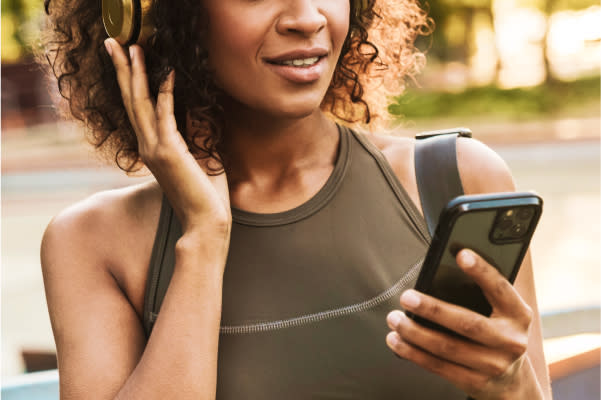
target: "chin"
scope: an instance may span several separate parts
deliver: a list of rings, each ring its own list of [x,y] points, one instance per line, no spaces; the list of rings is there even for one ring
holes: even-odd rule
[[[303,118],[311,115],[320,110],[320,107],[323,99],[322,96],[311,96],[311,98],[302,98],[299,96],[292,99],[288,97],[287,99],[274,99],[267,104],[264,104],[263,112],[264,111],[272,115],[287,118]]]
[[[305,118],[313,114],[320,109],[319,104],[311,106],[283,108],[273,113],[273,114],[278,115],[285,118],[289,118],[296,119]]]
[[[263,115],[278,119],[300,119],[305,118],[321,110],[321,106],[323,99],[323,95],[322,90],[317,90],[310,93],[288,93],[280,95],[264,96],[259,97],[255,96],[244,98],[229,97],[237,107],[249,111],[256,117]],[[267,89],[264,93],[270,93]]]

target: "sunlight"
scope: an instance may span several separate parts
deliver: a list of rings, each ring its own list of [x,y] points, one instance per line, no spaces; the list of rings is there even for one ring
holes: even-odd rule
[[[582,11],[565,11],[556,13],[551,17],[548,37],[549,55],[553,71],[560,79],[575,79],[585,74],[598,73],[601,63],[601,14],[601,7],[596,6]]]
[[[579,11],[565,11],[557,12],[547,18],[544,13],[534,8],[526,8],[513,1],[503,1],[494,2],[494,43],[489,40],[491,28],[481,24],[476,26],[475,53],[472,57],[472,74],[474,83],[478,84],[486,80],[486,76],[491,76],[491,65],[495,66],[496,58],[493,54],[496,50],[500,64],[497,79],[499,86],[506,88],[534,86],[544,82],[546,77],[544,42],[547,46],[547,58],[549,62],[549,68],[554,77],[565,80],[570,80],[599,73],[601,63],[601,6],[595,6]]]
[[[544,37],[546,26],[546,20],[543,13],[535,9],[519,8],[512,9],[497,7],[495,14],[496,42],[501,62],[501,68],[499,72],[498,82],[501,87],[506,88],[532,86],[542,83],[545,78],[544,55],[541,43]]]

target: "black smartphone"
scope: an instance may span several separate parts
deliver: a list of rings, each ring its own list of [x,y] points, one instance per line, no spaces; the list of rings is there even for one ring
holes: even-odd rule
[[[511,192],[460,196],[450,201],[443,211],[416,283],[415,289],[444,301],[470,309],[486,316],[491,314],[492,308],[478,285],[459,268],[456,262],[456,255],[463,248],[471,249],[500,271],[513,284],[542,212],[542,198],[531,192]],[[450,332],[444,328],[407,311],[407,316],[430,328]]]

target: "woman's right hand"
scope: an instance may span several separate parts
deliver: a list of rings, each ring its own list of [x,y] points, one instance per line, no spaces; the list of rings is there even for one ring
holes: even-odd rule
[[[209,229],[223,229],[228,236],[231,226],[231,213],[227,181],[225,172],[215,176],[209,176],[190,152],[182,136],[178,130],[174,113],[173,91],[175,79],[173,70],[160,87],[156,102],[150,97],[142,47],[135,45],[129,46],[130,58],[126,55],[124,49],[116,40],[110,38],[105,41],[105,45],[115,67],[123,101],[138,142],[138,149],[141,159],[155,177],[168,198],[182,225],[184,233],[199,231],[205,232]]]

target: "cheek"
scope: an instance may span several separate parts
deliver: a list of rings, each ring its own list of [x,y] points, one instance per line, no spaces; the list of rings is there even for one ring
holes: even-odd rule
[[[247,35],[240,34],[242,31],[233,32],[237,30],[232,29],[231,32],[225,33],[218,41],[214,41],[209,48],[209,63],[214,72],[217,85],[226,92],[235,97],[250,90],[252,86],[252,81],[244,78],[254,74],[254,70],[255,64],[253,60],[253,54],[255,53],[248,50],[252,48]]]
[[[256,62],[257,49],[264,34],[261,19],[245,8],[239,10],[240,6],[235,6],[235,2],[229,3],[223,0],[216,0],[224,3],[215,3],[209,2],[208,12],[209,16],[209,26],[206,45],[209,53],[209,61],[211,65],[217,72],[218,77],[223,76],[222,69],[233,70],[248,69]],[[248,23],[252,20],[256,23]]]
[[[324,6],[324,11],[327,15],[329,33],[330,33],[333,44],[338,51],[340,50],[348,33],[350,24],[349,22],[350,4],[349,0],[329,0],[328,4]]]
[[[241,63],[248,63],[254,54],[253,50],[253,34],[252,30],[246,30],[243,28],[231,29],[211,30],[211,38],[208,44],[209,56],[209,61],[214,68],[219,69],[227,66],[234,62]]]

